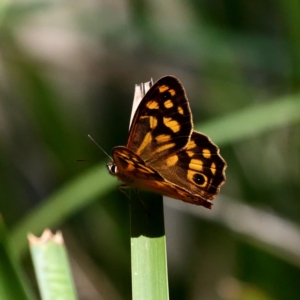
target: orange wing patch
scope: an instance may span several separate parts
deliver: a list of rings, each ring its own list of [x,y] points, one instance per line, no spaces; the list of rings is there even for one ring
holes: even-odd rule
[[[175,133],[179,131],[181,127],[181,126],[177,121],[172,119],[173,118],[168,118],[164,117],[163,119],[163,123]]]

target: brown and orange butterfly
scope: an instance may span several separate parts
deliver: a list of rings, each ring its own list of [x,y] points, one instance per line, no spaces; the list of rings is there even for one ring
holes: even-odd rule
[[[127,145],[113,148],[112,153],[113,161],[106,164],[111,175],[117,176],[124,183],[121,187],[131,187],[142,190],[146,190],[194,204],[203,206],[211,209],[213,199],[218,195],[221,186],[225,181],[225,175],[226,163],[219,153],[218,147],[204,134],[194,131],[192,116],[189,104],[184,88],[178,79],[172,76],[167,76],[158,80],[147,92],[137,108],[130,129]]]

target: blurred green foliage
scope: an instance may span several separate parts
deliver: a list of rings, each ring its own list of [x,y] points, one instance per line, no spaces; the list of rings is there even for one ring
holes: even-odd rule
[[[30,276],[33,267],[27,264],[28,253],[24,251],[24,244],[28,230],[38,234],[46,227],[62,229],[72,259],[76,266],[74,273],[81,299],[130,299],[131,291],[128,199],[114,187],[118,184],[104,170],[105,155],[86,137],[90,133],[100,145],[109,152],[113,146],[125,145],[135,83],[143,82],[170,74],[177,76],[185,86],[191,105],[196,129],[208,134],[220,146],[222,155],[228,163],[227,180],[211,211],[178,202],[166,201],[165,210],[171,299],[299,299],[300,257],[300,200],[300,94],[300,5],[298,1],[162,1],[102,1],[46,1],[0,2],[0,211],[10,230],[10,241],[16,255],[22,254],[24,268]],[[78,164],[76,159],[89,159]]]

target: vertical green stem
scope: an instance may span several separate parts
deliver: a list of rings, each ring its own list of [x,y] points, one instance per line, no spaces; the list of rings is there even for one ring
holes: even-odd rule
[[[147,200],[143,195],[143,205],[139,199],[132,200],[131,207],[131,248],[132,270],[132,285],[133,299],[168,299],[168,283],[167,272],[166,249],[166,242],[164,228],[164,222],[163,201],[160,196],[156,195]]]
[[[133,300],[147,299],[152,300],[169,299],[168,292],[167,259],[166,261],[166,242],[164,226],[163,200],[161,196],[156,195],[152,195],[148,199],[145,194],[132,197],[130,208],[131,224],[131,253],[132,275],[132,288]],[[137,104],[143,97],[141,86],[136,86],[135,94],[135,98],[133,107],[137,108]],[[147,88],[146,83],[143,88]]]

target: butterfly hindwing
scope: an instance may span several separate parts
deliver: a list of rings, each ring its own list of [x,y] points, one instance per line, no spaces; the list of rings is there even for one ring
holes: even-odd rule
[[[187,173],[187,179],[191,184],[191,185],[195,184],[196,188],[191,188],[192,191],[197,191],[202,196],[207,199],[213,200],[219,193],[220,187],[224,183],[226,179],[225,172],[227,165],[224,159],[220,156],[219,152],[219,148],[211,141],[209,137],[201,133],[194,131],[192,135],[191,140],[187,147],[185,152],[189,155],[190,161]],[[181,151],[182,155],[185,151]]]
[[[188,101],[183,87],[177,78],[170,76],[166,76],[157,81],[146,94],[137,108],[130,130],[127,144],[127,148],[131,150],[142,158],[145,162],[149,163],[154,156],[157,159],[164,157],[170,153],[178,151],[188,144],[193,127],[191,117],[191,113]]]
[[[156,161],[152,166],[159,174],[167,180],[187,190],[192,195],[197,195],[201,198],[211,200],[215,198],[219,192],[221,186],[225,181],[225,172],[226,164],[222,157],[220,156],[218,147],[204,134],[194,131],[187,147],[165,158],[163,162]]]

